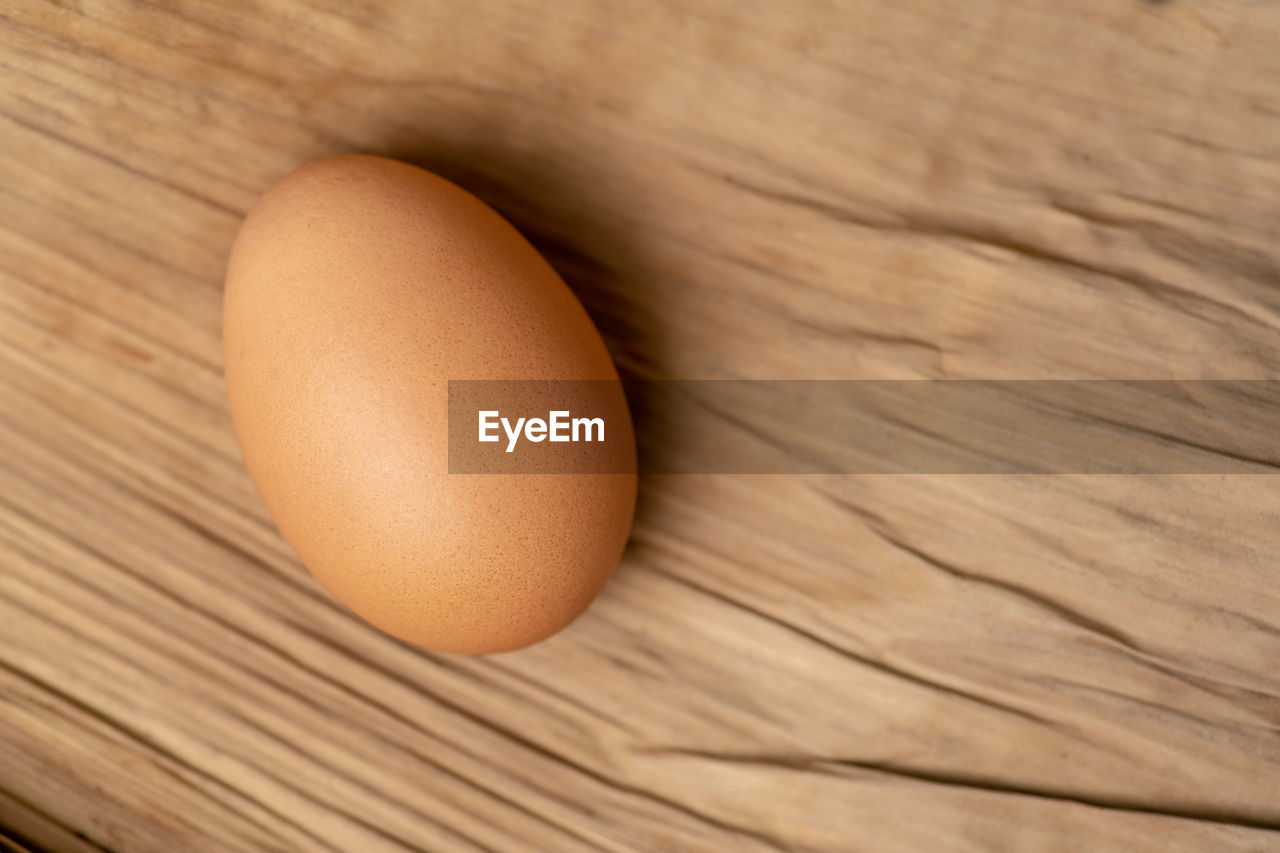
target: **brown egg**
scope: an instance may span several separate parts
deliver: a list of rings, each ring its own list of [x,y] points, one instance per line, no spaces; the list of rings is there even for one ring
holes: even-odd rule
[[[543,639],[569,624],[598,594],[621,556],[632,521],[636,491],[635,473],[462,474],[449,472],[448,381],[452,379],[618,379],[606,348],[580,303],[536,250],[490,207],[444,178],[401,162],[371,156],[343,156],[316,161],[293,172],[269,189],[247,216],[231,253],[224,299],[224,357],[231,412],[247,468],[274,522],[313,575],[356,614],[398,638],[441,652],[486,653],[515,649]],[[634,439],[629,418],[612,426],[614,471],[634,472]]]

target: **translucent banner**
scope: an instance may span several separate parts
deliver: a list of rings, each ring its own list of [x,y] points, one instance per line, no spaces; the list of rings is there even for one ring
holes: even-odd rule
[[[453,380],[449,384],[449,471],[455,473],[836,474],[1268,474],[1280,472],[1280,380],[772,380],[540,381]],[[635,445],[626,426],[628,409],[635,426]]]

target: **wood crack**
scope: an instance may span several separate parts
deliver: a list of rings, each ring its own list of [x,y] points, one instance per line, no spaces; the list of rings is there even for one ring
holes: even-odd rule
[[[903,763],[838,757],[742,753],[734,753],[678,747],[654,747],[635,750],[644,754],[676,756],[729,764],[752,765],[802,772],[817,772],[845,776],[840,770],[857,770],[926,784],[965,789],[1000,795],[1024,796],[1106,810],[1150,815],[1169,819],[1210,823],[1280,833],[1280,817],[1197,806],[1144,801],[1137,799],[1089,796],[1068,790],[1017,784],[975,773],[964,773],[917,767]]]
[[[856,652],[750,605],[670,571],[654,567],[655,572],[669,579],[782,628],[862,666],[930,690],[947,694],[981,706],[1043,725],[1054,727],[1056,723],[1032,711],[1005,703],[908,671],[875,658]]]

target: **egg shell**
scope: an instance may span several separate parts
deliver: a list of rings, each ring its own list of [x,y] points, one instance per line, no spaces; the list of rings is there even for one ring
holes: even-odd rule
[[[250,211],[235,241],[226,275],[223,336],[226,377],[233,424],[251,478],[281,534],[316,578],[353,612],[394,637],[434,650],[475,654],[512,650],[545,638],[571,623],[599,593],[619,560],[631,527],[636,493],[635,474],[452,474],[448,471],[448,379],[618,379],[608,351],[580,303],[542,256],[494,210],[462,188],[425,170],[386,158],[353,155],[323,159],[297,169],[270,188]],[[614,428],[614,471],[635,471],[635,442],[628,417]]]

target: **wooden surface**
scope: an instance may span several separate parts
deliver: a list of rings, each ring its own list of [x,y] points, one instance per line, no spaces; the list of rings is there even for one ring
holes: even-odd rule
[[[1280,5],[1266,0],[944,0],[664,3],[311,1],[13,2],[0,7],[0,817],[6,849],[157,851],[252,850],[1280,850],[1280,480],[1258,477],[649,477],[633,540],[610,588],[571,630],[531,650],[485,660],[432,656],[389,641],[345,613],[312,581],[273,530],[243,470],[226,413],[219,344],[221,274],[237,222],[268,183],[305,160],[345,150],[390,154],[435,168],[493,203],[533,239],[582,297],[626,373],[640,377],[1280,378]]]

